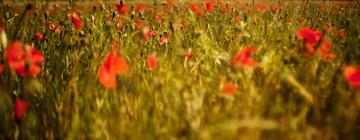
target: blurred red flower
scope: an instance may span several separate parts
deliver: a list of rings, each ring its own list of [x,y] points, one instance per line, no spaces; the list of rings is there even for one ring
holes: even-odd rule
[[[237,91],[237,86],[235,84],[228,82],[224,82],[223,89],[222,89],[224,93],[231,95],[235,94]]]
[[[102,85],[107,88],[110,89],[114,90],[116,87],[116,75],[123,74],[125,74],[128,70],[128,64],[125,58],[117,53],[118,52],[118,48],[116,47],[114,47],[112,51],[108,52],[104,59],[104,64],[100,66],[98,70],[99,76],[99,80]]]
[[[26,45],[27,54],[27,58],[29,67],[29,69],[28,71],[31,76],[36,77],[39,73],[40,75],[41,69],[41,67],[39,65],[44,61],[44,57],[41,52],[35,49],[29,45]]]
[[[42,41],[44,38],[43,34],[39,32],[36,32],[35,35],[35,40],[38,41]]]
[[[41,72],[41,68],[39,65],[44,61],[44,57],[41,52],[33,48],[29,45],[26,45],[24,49],[21,42],[14,42],[10,44],[10,45],[5,51],[5,55],[8,61],[9,66],[10,70],[14,71],[15,72],[19,75],[23,77],[27,76],[29,74],[34,77],[35,77]]]
[[[212,12],[213,10],[213,4],[214,6],[213,2],[209,1],[206,1],[205,6],[206,6],[206,10],[209,12]]]
[[[317,45],[317,44],[321,38],[321,34],[320,31],[306,27],[302,28],[298,33],[298,38],[302,40],[305,40],[306,45],[313,46]]]
[[[113,90],[116,88],[116,75],[110,72],[110,71],[105,65],[101,65],[103,66],[100,66],[98,70],[99,76],[99,80],[102,85],[106,88]]]
[[[341,29],[337,31],[338,36],[342,38],[344,38],[346,34],[346,30],[345,29]]]
[[[165,35],[161,37],[159,44],[162,45],[165,43],[167,43],[169,40],[169,36]]]
[[[74,12],[69,14],[68,15],[68,16],[70,20],[71,23],[72,21],[73,25],[74,23],[75,29],[80,30],[81,30],[82,26],[82,22],[80,17]]]
[[[330,43],[326,42],[328,41],[323,40],[319,48],[318,47],[318,51],[323,57],[323,59],[328,60],[332,60],[330,59],[336,58],[336,54],[330,54],[329,52],[331,48]]]
[[[146,41],[151,38],[155,36],[156,34],[156,32],[154,31],[150,31],[144,35],[144,41]]]
[[[18,97],[15,101],[15,117],[16,121],[21,122],[25,116],[26,113],[30,107],[30,103],[25,100],[23,100],[19,98]]]
[[[360,67],[352,66],[346,66],[343,71],[343,74],[349,85],[354,88],[360,89]]]
[[[194,3],[190,5],[190,8],[194,14],[200,15],[203,16],[204,15],[204,11],[202,9],[198,8],[197,4],[195,3]]]
[[[4,69],[4,66],[1,62],[0,64],[0,74],[3,73]]]
[[[241,67],[240,68],[244,66],[255,67],[256,67],[256,61],[252,59],[251,60],[251,55],[255,52],[255,48],[253,47],[249,47],[251,48],[244,48],[240,51],[232,58],[230,63],[232,63],[230,64],[237,67]]]
[[[321,38],[321,34],[319,30],[313,29],[307,27],[303,27],[297,34],[299,39],[305,41],[305,43],[307,50],[304,54],[304,55],[309,56],[313,54],[315,50],[314,47],[315,46],[317,45]]]
[[[257,4],[256,9],[258,12],[262,12],[268,9],[267,8],[266,6],[261,4],[262,5],[258,5]]]
[[[5,57],[7,58],[8,62],[8,63],[10,70],[14,71],[20,75],[23,76],[27,75],[26,74],[25,65],[26,67],[26,53],[22,46],[22,43],[20,42],[14,42],[10,44],[9,47],[6,48],[5,53]]]
[[[118,13],[122,14],[126,14],[127,10],[126,9],[126,5],[122,3],[115,3],[115,7],[117,8],[118,12]]]
[[[6,48],[5,53],[5,57],[7,58],[8,62],[8,63],[10,70],[14,71],[18,74],[22,76],[25,76],[26,74],[25,65],[26,67],[26,53],[22,46],[22,43],[20,42],[14,42],[10,44],[8,48]]]
[[[195,13],[197,13],[199,10],[198,5],[197,7],[196,3],[192,3],[190,6],[190,9]]]
[[[155,17],[155,21],[158,23],[161,23],[162,20],[161,15],[160,17],[159,15]]]
[[[147,57],[147,65],[149,70],[155,70],[157,66],[157,59],[155,55],[153,54],[149,54]]]
[[[143,12],[144,10],[145,9],[143,4],[142,3],[138,3],[135,8],[135,10],[139,12]]]

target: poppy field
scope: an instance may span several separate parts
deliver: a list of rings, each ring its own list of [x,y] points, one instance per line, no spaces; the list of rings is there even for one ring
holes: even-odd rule
[[[356,1],[276,1],[261,0],[247,1],[204,0],[194,1],[178,0],[126,1],[70,1],[0,1],[0,139],[24,139],[28,140],[49,139],[99,139],[103,140],[122,139],[200,139],[204,140],[219,139],[234,139],[257,140],[264,139],[287,140],[318,139],[325,140],[360,139],[360,3]]]

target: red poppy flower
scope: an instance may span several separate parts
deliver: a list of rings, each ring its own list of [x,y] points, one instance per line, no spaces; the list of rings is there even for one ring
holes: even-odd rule
[[[343,71],[343,74],[349,85],[354,88],[360,89],[360,67],[352,66],[346,66]]]
[[[305,27],[301,29],[298,33],[298,38],[302,40],[305,40],[306,45],[313,46],[317,45],[317,44],[321,38],[321,34],[320,31],[311,29],[307,27]]]
[[[165,43],[167,43],[169,41],[169,37],[166,35],[165,35],[161,37],[159,44],[162,45]]]
[[[231,95],[235,94],[237,91],[237,86],[236,85],[229,82],[225,82],[223,86],[223,89],[222,89],[224,93]]]
[[[205,3],[206,9],[208,12],[212,12],[213,10],[213,2],[208,1]]]
[[[316,46],[321,38],[321,34],[320,31],[308,28],[309,27],[305,27],[299,31],[297,35],[300,40],[304,40],[307,50],[308,51],[304,52],[304,55],[309,56],[311,56],[314,52],[315,51],[314,46]]]
[[[323,40],[319,48],[318,47],[318,52],[322,55],[324,60],[330,60],[334,58],[336,58],[336,54],[330,54],[329,52],[331,48],[330,44],[326,41],[324,40]]]
[[[194,3],[190,5],[190,9],[195,13],[197,13],[199,10],[198,5],[197,7],[196,3]]]
[[[264,5],[258,5],[257,4],[256,9],[258,12],[262,12],[266,10],[268,8]]]
[[[107,88],[110,89],[114,90],[116,87],[116,75],[125,74],[128,70],[129,69],[128,64],[126,60],[123,56],[117,54],[118,48],[116,47],[114,47],[112,51],[107,54],[104,59],[104,64],[100,66],[98,70],[99,76],[99,80],[102,85]]]
[[[149,70],[155,70],[157,66],[157,59],[155,55],[151,54],[147,56],[147,65]]]
[[[26,69],[25,71],[26,65],[26,53],[23,47],[21,42],[14,42],[10,44],[9,47],[6,48],[5,53],[5,55],[6,59],[7,57],[8,63],[10,70],[14,71],[21,76],[24,77],[26,76]]]
[[[256,67],[256,61],[252,59],[251,60],[251,55],[255,52],[255,48],[253,47],[249,48],[244,48],[233,57],[230,63],[234,66],[235,66],[244,67],[242,66]]]
[[[15,72],[19,75],[23,77],[27,76],[29,74],[34,77],[36,77],[41,71],[41,69],[39,65],[44,61],[44,57],[41,52],[33,48],[29,45],[26,45],[24,50],[21,42],[13,42],[5,51],[5,55],[8,61],[9,66],[10,70],[14,71]],[[28,66],[28,70],[27,68],[26,66]]]
[[[80,17],[74,12],[75,13],[70,13],[68,16],[71,22],[74,24],[75,28],[75,29],[80,30],[81,30],[82,26],[82,22]]]
[[[42,41],[44,38],[43,34],[39,32],[36,32],[35,35],[35,40],[38,41]]]
[[[323,41],[322,44],[321,44],[319,49],[320,53],[326,54],[327,53],[330,51],[331,47],[329,43],[325,41]]]
[[[4,65],[2,64],[0,64],[0,74],[3,73],[4,69]]]
[[[30,103],[26,101],[19,98],[17,98],[15,102],[15,117],[16,121],[21,122],[25,116],[25,115],[28,110],[30,106]]]
[[[126,60],[123,56],[119,56],[115,54],[115,55],[110,53],[109,52],[105,58],[104,66],[112,73],[117,74],[123,74],[127,72],[128,70],[128,65]]]
[[[106,88],[113,90],[116,88],[116,76],[113,72],[112,74],[109,69],[104,65],[100,66],[98,70],[99,76],[99,80],[102,85]]]
[[[339,37],[344,38],[346,34],[346,30],[344,29],[340,29],[337,33]]]
[[[149,32],[145,34],[144,37],[144,41],[146,41],[151,38],[155,36],[156,34],[156,32],[154,31],[147,31]]]
[[[194,14],[203,16],[204,15],[204,11],[202,9],[198,8],[197,4],[195,3],[194,3],[190,5],[190,8]]]
[[[136,11],[141,12],[145,10],[143,9],[145,9],[143,4],[142,3],[138,3],[135,8]]]
[[[127,10],[126,9],[126,5],[122,3],[115,3],[115,5],[118,11],[118,13],[122,14],[126,14]]]
[[[156,16],[155,19],[155,20],[157,23],[161,23],[162,19],[160,16]]]
[[[41,69],[41,67],[39,65],[44,61],[44,57],[41,52],[33,48],[29,45],[26,45],[27,54],[27,58],[29,67],[28,72],[31,76],[36,77],[39,73],[40,75]]]

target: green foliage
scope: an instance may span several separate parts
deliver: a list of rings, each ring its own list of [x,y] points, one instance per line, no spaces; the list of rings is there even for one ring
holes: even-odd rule
[[[256,5],[250,3],[243,9],[234,8],[224,13],[217,5],[212,13],[207,12],[202,16],[188,9],[189,3],[162,4],[148,7],[143,13],[137,12],[132,19],[130,15],[119,15],[113,5],[108,3],[94,3],[96,8],[88,6],[92,2],[73,2],[71,6],[66,2],[58,4],[34,2],[28,11],[20,4],[3,2],[0,10],[8,42],[19,40],[25,43],[32,44],[44,54],[46,60],[42,65],[42,73],[35,78],[21,78],[7,68],[0,76],[0,139],[184,139],[359,139],[360,98],[359,91],[350,87],[343,76],[342,69],[349,64],[360,65],[360,54],[359,43],[360,37],[359,6],[354,3],[338,3],[334,5],[330,3],[292,2],[274,3],[282,10],[273,13],[270,9],[262,12],[256,10]],[[129,64],[129,71],[125,74],[117,77],[117,90],[109,90],[102,86],[98,79],[98,67],[104,63],[103,57],[111,50],[113,41],[120,42],[119,53],[124,56]],[[305,26],[320,29],[323,36],[331,42],[331,52],[336,54],[336,58],[326,61],[317,53],[307,58],[302,53],[305,47],[302,41],[297,38],[297,32]],[[230,62],[233,56],[242,49],[255,45],[256,51],[251,57],[257,61],[257,67],[233,68]],[[32,106],[21,123],[14,120],[15,99],[19,97],[29,100]],[[156,36],[145,42],[141,33],[136,27],[136,20],[140,20],[143,26],[150,25],[150,29],[157,32]],[[72,12],[76,12],[80,9],[79,15],[83,25],[82,30],[76,30],[67,15]],[[158,69],[151,71],[147,69],[146,55],[156,54],[158,61]],[[222,89],[224,80],[237,84],[237,92],[233,95],[225,94]],[[34,38],[34,32],[42,32],[46,40],[36,42]],[[159,46],[160,37],[168,34],[170,42]],[[341,29],[346,30],[346,36],[341,39],[336,32]],[[185,58],[184,53],[191,49],[193,55],[191,59]],[[5,62],[4,49],[0,49],[1,53],[1,62]],[[236,15],[240,15],[240,23],[234,20]],[[333,32],[327,32],[328,25],[332,26]],[[129,1],[128,11],[135,5]],[[51,5],[55,12],[51,13],[47,10]],[[13,12],[15,8],[24,10],[19,13]],[[161,23],[155,20],[156,16],[161,17]],[[319,10],[319,6],[326,6],[324,11]],[[204,3],[200,3],[198,8],[202,8]],[[304,24],[299,21],[303,16]]]

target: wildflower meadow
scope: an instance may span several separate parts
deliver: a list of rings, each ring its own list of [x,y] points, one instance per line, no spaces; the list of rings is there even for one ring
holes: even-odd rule
[[[0,139],[9,140],[95,139],[104,140],[124,139],[155,140],[198,139],[203,140],[222,139],[267,140],[355,140],[360,138],[360,1],[323,1],[229,0],[156,0],[78,1],[74,0],[58,1],[36,0],[32,1],[12,0],[0,0]]]

